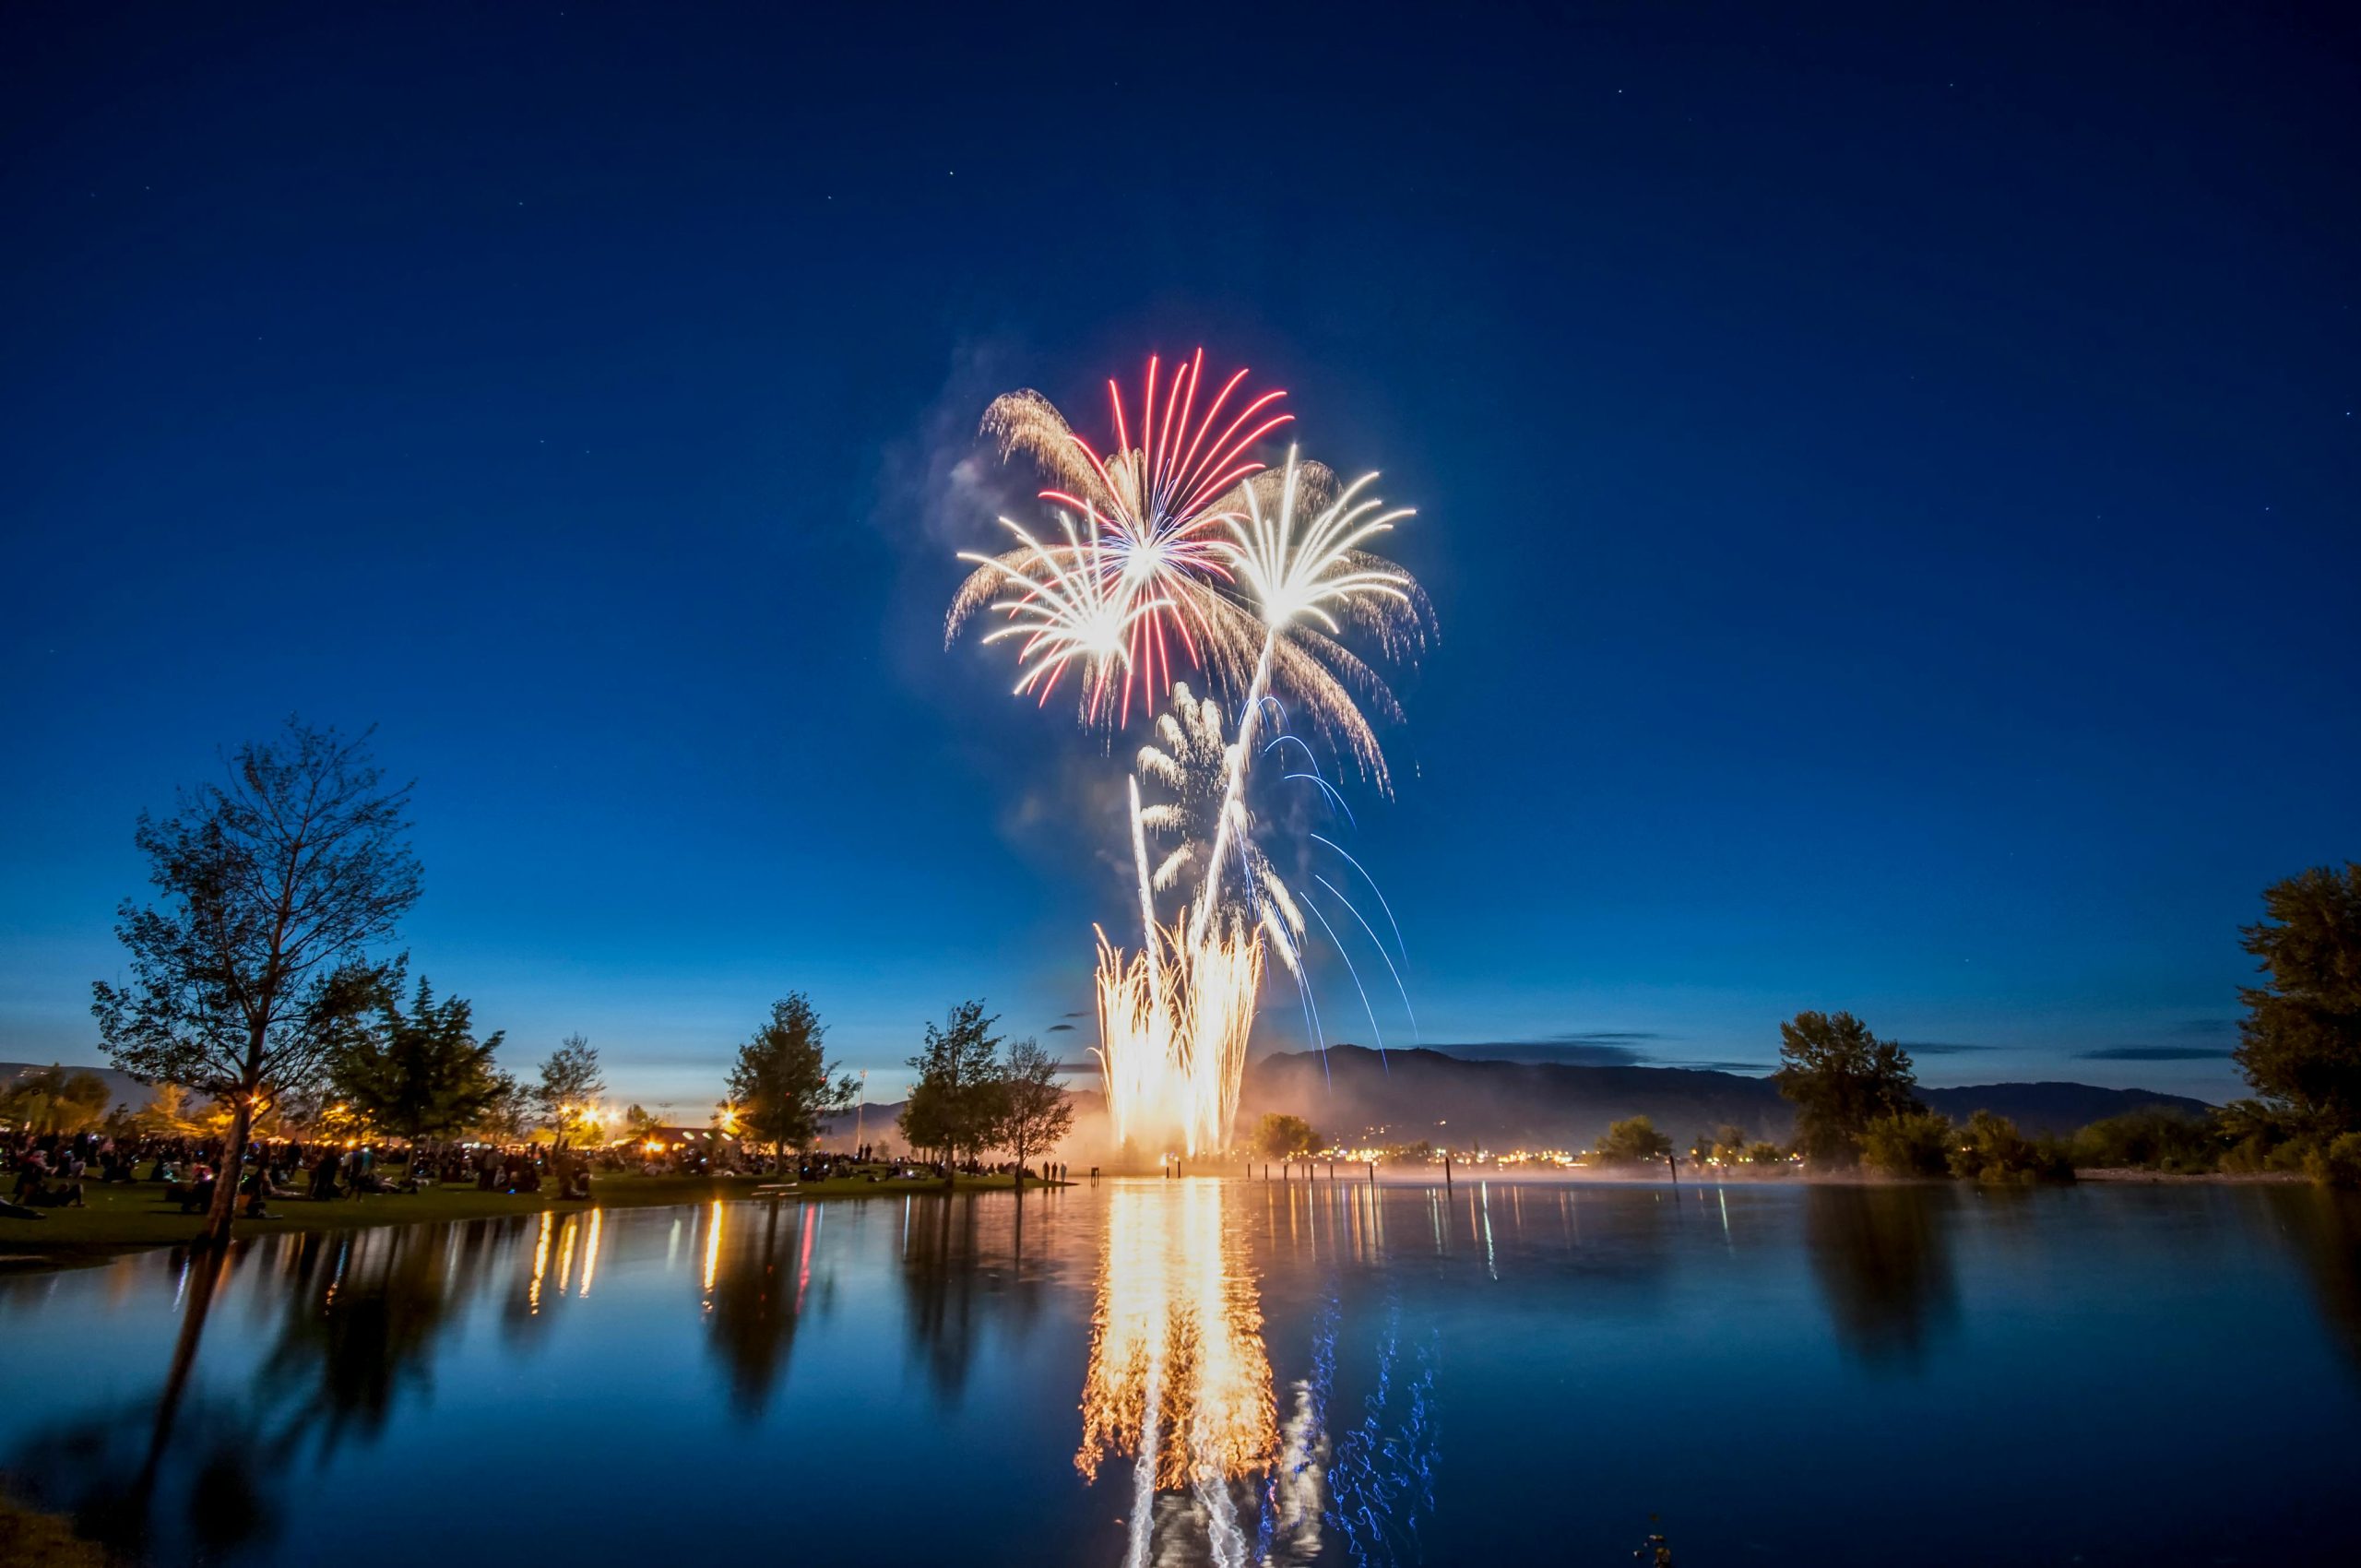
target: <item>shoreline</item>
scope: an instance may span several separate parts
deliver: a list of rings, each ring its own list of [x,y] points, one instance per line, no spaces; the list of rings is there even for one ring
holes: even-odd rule
[[[615,1174],[595,1179],[590,1198],[567,1200],[542,1194],[511,1194],[456,1185],[411,1193],[374,1194],[327,1201],[285,1200],[265,1219],[238,1218],[231,1244],[276,1236],[599,1210],[694,1206],[715,1201],[767,1201],[757,1189],[778,1184],[772,1176],[644,1176]],[[104,1264],[138,1252],[190,1246],[203,1225],[203,1215],[184,1215],[153,1183],[89,1184],[87,1209],[42,1209],[43,1220],[0,1220],[0,1278]],[[1014,1177],[992,1175],[941,1181],[846,1178],[802,1183],[777,1201],[804,1202],[1014,1190]],[[1031,1178],[1027,1192],[1075,1185]]]

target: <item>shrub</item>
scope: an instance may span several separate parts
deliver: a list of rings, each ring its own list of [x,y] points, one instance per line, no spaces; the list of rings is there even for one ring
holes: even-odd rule
[[[1673,1146],[1669,1138],[1656,1131],[1648,1116],[1640,1116],[1612,1123],[1596,1146],[1596,1157],[1601,1163],[1628,1163],[1663,1159],[1672,1153]]]
[[[2079,1168],[2142,1168],[2189,1173],[2211,1171],[2220,1164],[2224,1143],[2215,1127],[2203,1120],[2162,1107],[2145,1107],[2088,1124],[2074,1134],[2070,1144],[2072,1162]]]
[[[1928,1111],[1880,1116],[1869,1123],[1863,1134],[1862,1158],[1868,1166],[1885,1174],[1899,1177],[1939,1176],[1944,1174],[1955,1135],[1953,1125],[1947,1117]]]
[[[2314,1181],[2325,1185],[2343,1187],[2361,1187],[2361,1132],[2349,1132],[2311,1148],[2304,1155],[2304,1170]]]
[[[1979,1109],[1963,1130],[1960,1145],[1950,1151],[1948,1163],[1953,1175],[1994,1184],[2028,1184],[2046,1180],[2072,1180],[2072,1163],[2064,1146],[2051,1138],[2036,1143],[2024,1137],[2011,1120]]]

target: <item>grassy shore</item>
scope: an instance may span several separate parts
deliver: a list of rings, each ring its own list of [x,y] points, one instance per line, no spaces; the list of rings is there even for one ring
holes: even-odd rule
[[[383,1194],[319,1202],[300,1198],[271,1202],[271,1219],[238,1218],[235,1234],[243,1237],[587,1210],[672,1206],[749,1198],[776,1177],[609,1175],[596,1177],[590,1200],[563,1201],[551,1193],[513,1194],[478,1191],[471,1183],[433,1187],[415,1194]],[[155,1183],[104,1184],[86,1182],[88,1208],[45,1208],[42,1220],[0,1219],[0,1267],[74,1266],[136,1250],[185,1244],[197,1235],[203,1216],[183,1214]],[[942,1193],[942,1182],[852,1178],[801,1183],[795,1196],[800,1201]],[[1012,1177],[959,1177],[959,1192],[1010,1189]]]

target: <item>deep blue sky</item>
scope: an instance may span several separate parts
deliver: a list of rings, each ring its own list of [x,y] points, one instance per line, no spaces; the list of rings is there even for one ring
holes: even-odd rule
[[[115,973],[112,906],[141,886],[131,820],[285,712],[378,731],[385,761],[411,776],[429,892],[405,932],[415,962],[533,1057],[575,1028],[602,1047],[617,1093],[699,1110],[772,996],[808,989],[852,1064],[890,1070],[948,1002],[982,993],[1022,1032],[1086,1005],[1090,919],[1121,912],[1110,821],[1075,809],[1117,763],[1006,695],[1002,650],[940,647],[954,550],[991,537],[953,470],[991,392],[1034,385],[1097,427],[1103,377],[1195,346],[1289,390],[1306,448],[1420,510],[1396,551],[1433,591],[1442,641],[1399,683],[1411,722],[1387,734],[1399,798],[1356,797],[1360,852],[1400,913],[1426,1041],[1565,1042],[1575,1054],[1767,1063],[1794,1009],[1846,1006],[1912,1042],[1930,1080],[2067,1077],[2227,1095],[2240,924],[2271,878],[2360,853],[2361,40],[2349,9],[1872,7],[1798,22],[1742,6],[1237,18],[1185,9],[922,13],[571,4],[459,8],[15,6],[0,21],[6,417],[2,421],[0,1058],[92,1057],[88,982]],[[1321,992],[1334,1034],[1368,1038],[1335,974]]]

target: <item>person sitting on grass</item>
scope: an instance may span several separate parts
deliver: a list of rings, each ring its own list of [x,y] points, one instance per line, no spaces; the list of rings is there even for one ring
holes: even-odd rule
[[[246,1218],[254,1219],[276,1218],[265,1206],[265,1198],[273,1192],[266,1170],[258,1165],[245,1182],[243,1189],[247,1195],[244,1212]]]

